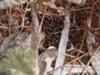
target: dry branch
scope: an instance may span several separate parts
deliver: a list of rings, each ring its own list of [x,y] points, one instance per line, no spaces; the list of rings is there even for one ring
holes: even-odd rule
[[[36,31],[40,30],[39,29],[39,22],[38,17],[34,8],[33,3],[31,3],[31,12],[32,18],[32,22]]]
[[[71,70],[71,74],[77,74],[82,72],[85,66],[82,66],[82,65],[70,65],[70,64],[66,64],[63,69],[63,71],[62,71],[62,75],[66,75],[66,74],[69,74],[70,70]],[[94,70],[92,69],[92,67],[89,66],[87,68],[88,71],[91,72],[91,74],[94,74]],[[87,72],[85,71],[85,72]],[[73,67],[73,68],[72,67]],[[71,69],[72,68],[72,69]]]
[[[70,11],[68,7],[66,7],[66,13],[65,11],[66,14],[64,22],[64,27],[61,34],[61,37],[58,50],[58,54],[55,66],[55,69],[60,66],[64,64],[65,55],[64,57],[64,55],[60,55],[60,53],[61,53],[65,54],[66,48],[69,38],[68,39],[69,35],[70,23]],[[54,71],[54,74],[52,75],[61,75],[61,73],[62,69],[60,67],[58,70]]]

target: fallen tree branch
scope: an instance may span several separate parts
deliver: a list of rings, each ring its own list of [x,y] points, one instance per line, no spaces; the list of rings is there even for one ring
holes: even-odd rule
[[[60,66],[64,64],[65,56],[63,55],[58,54],[60,53],[61,53],[65,54],[66,48],[69,38],[68,39],[69,35],[70,23],[70,11],[67,5],[66,10],[65,14],[66,12],[66,14],[64,22],[64,27],[61,34],[61,37],[59,45],[58,52],[57,61],[56,59],[55,69]],[[54,71],[54,74],[52,75],[63,75],[61,74],[62,68],[57,69],[59,70]]]

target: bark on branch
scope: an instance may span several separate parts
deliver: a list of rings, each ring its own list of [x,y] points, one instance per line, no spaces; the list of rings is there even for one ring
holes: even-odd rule
[[[55,69],[60,66],[64,64],[65,55],[64,57],[64,55],[60,55],[60,53],[66,54],[65,53],[67,44],[69,39],[69,35],[70,23],[70,11],[68,7],[66,7],[66,13],[65,11],[66,14],[64,22],[64,27],[61,34],[61,37],[58,50],[58,55],[56,60]],[[59,70],[54,71],[54,74],[52,75],[62,75],[61,72],[62,72],[62,68],[57,69]]]

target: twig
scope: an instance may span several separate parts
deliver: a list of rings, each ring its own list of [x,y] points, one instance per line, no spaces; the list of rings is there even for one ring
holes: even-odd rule
[[[24,21],[25,23],[25,16],[27,12],[28,7],[30,2],[27,2],[27,3],[24,14],[22,16],[21,28],[22,26],[21,31],[22,33],[23,28],[25,25]]]
[[[86,68],[87,70],[87,66],[89,66],[89,65],[98,51],[100,49],[100,45],[99,47],[97,47],[96,51],[94,53],[87,64],[83,71],[82,75],[86,74],[85,73]]]
[[[44,11],[41,22],[40,21],[39,32],[41,32],[42,27],[45,15],[44,16],[45,12],[46,11]]]
[[[78,60],[88,55],[90,53],[85,53],[85,54],[81,56],[76,58],[77,59],[72,60],[67,63],[68,64],[69,64]],[[50,72],[53,72],[59,69],[60,68],[64,67],[64,66],[67,64],[63,65],[59,66],[52,71]]]
[[[66,10],[66,14],[64,22],[64,27],[61,34],[61,37],[58,50],[58,54],[56,62],[55,67],[55,69],[58,67],[63,65],[64,63],[64,59],[65,59],[64,55],[60,56],[62,55],[59,55],[59,53],[61,53],[65,54],[66,48],[69,38],[68,39],[69,35],[70,23],[70,11],[67,5]],[[52,75],[61,75],[62,68],[57,69],[59,70],[54,71],[54,74]]]
[[[81,60],[77,60],[83,65],[81,66],[86,67],[86,66]],[[90,69],[86,69],[89,74],[92,75],[94,74],[92,73],[91,73]],[[95,73],[93,69],[93,67],[91,67],[91,71],[92,69],[94,73]],[[82,69],[82,71],[83,71],[83,70]]]
[[[32,22],[34,26],[35,31],[38,31],[39,29],[39,22],[38,17],[35,10],[33,6],[35,5],[31,4],[30,3],[31,7],[31,12],[32,18]]]

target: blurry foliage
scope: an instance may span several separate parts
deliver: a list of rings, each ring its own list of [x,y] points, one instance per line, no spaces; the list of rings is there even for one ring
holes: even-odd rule
[[[7,70],[11,71],[12,75],[34,75],[33,68],[35,69],[36,54],[35,50],[33,50],[33,49],[29,47],[25,48],[18,46],[17,47],[9,48],[6,53],[5,57],[2,59],[1,58],[0,65],[0,70]]]

